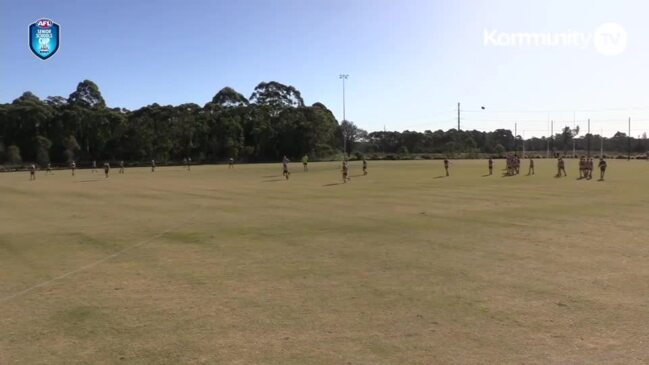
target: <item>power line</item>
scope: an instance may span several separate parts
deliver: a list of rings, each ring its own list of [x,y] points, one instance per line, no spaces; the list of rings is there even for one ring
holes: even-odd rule
[[[616,111],[620,112],[639,111],[649,111],[649,107],[631,107],[627,108],[614,108],[592,109],[570,109],[560,110],[562,109],[554,110],[489,110],[466,110],[462,109],[461,112],[474,113],[480,112],[497,113],[576,113],[574,112],[583,113],[610,112],[614,112]]]

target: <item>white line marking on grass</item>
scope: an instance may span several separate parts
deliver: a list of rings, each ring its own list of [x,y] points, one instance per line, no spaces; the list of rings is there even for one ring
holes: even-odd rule
[[[131,246],[129,246],[91,263],[55,277],[13,294],[0,298],[0,304],[27,294],[39,288],[46,286],[51,283],[61,280],[77,273],[87,270],[115,257],[119,256],[126,252],[146,244],[154,240],[163,236],[168,233],[183,227],[191,223],[193,219],[193,215],[190,219],[177,226],[165,230],[137,243]]]

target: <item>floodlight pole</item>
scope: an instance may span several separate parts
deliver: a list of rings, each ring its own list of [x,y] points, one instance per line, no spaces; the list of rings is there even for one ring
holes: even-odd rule
[[[462,130],[461,129],[460,124],[460,102],[458,102],[457,107],[457,119],[458,131]]]
[[[348,79],[349,75],[347,74],[340,74],[339,77],[342,81],[343,109],[343,122],[347,121],[346,120],[346,112],[345,91],[345,80]],[[344,130],[343,131],[343,154],[345,158],[347,154],[346,143],[346,137]]]
[[[627,160],[630,160],[631,156],[631,119],[629,116],[628,121],[628,156]]]

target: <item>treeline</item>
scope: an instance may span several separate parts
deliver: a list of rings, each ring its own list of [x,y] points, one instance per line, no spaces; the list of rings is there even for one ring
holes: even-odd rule
[[[523,139],[519,136],[515,136],[510,130],[500,129],[490,132],[473,130],[469,131],[459,131],[455,129],[419,132],[413,131],[396,132],[392,131],[383,131],[373,132],[362,136],[355,148],[362,153],[419,154],[429,153],[450,155],[461,154],[468,157],[483,154],[502,156],[508,152],[549,152],[553,156],[557,154],[570,155],[574,149],[581,152],[590,151],[597,154],[601,147],[610,153],[622,153],[643,154],[649,151],[649,141],[645,133],[642,138],[629,138],[624,132],[618,132],[610,138],[589,134],[576,138],[574,131],[566,126],[562,131],[551,138],[547,137]]]
[[[25,162],[65,164],[74,160],[83,164],[93,160],[144,162],[154,159],[162,163],[179,161],[188,156],[198,162],[219,162],[231,157],[241,161],[277,161],[284,155],[296,160],[307,153],[311,159],[329,159],[341,154],[344,145],[348,154],[387,153],[396,154],[435,153],[467,155],[485,153],[502,155],[508,151],[535,151],[572,151],[573,133],[568,127],[551,139],[534,138],[523,141],[520,136],[514,136],[510,130],[500,129],[491,132],[450,130],[442,131],[367,132],[346,121],[338,122],[331,111],[320,102],[306,107],[299,91],[293,87],[272,81],[258,84],[249,99],[229,87],[222,88],[205,106],[190,103],[175,106],[152,104],[133,111],[107,107],[99,89],[93,81],[85,80],[67,97],[52,96],[42,100],[29,91],[10,103],[0,105],[0,164],[18,165]],[[615,136],[604,140],[604,148],[608,151],[626,151],[630,148],[633,153],[644,153],[649,146],[646,139],[632,139],[619,132]],[[599,150],[600,136],[586,136],[574,139],[577,150],[586,150],[589,142],[593,151]]]
[[[307,154],[315,158],[333,155],[342,143],[341,128],[330,110],[319,102],[306,107],[299,91],[292,87],[275,82],[263,82],[258,85],[249,99],[232,89],[227,87],[219,91],[210,102],[202,106],[192,103],[175,106],[152,104],[133,111],[119,108],[108,108],[96,84],[85,79],[67,98],[58,96],[41,99],[28,91],[9,104],[0,104],[0,163],[19,164],[23,161],[34,161],[43,166],[49,162],[62,163],[97,160],[120,160],[145,162],[154,159],[163,163],[190,157],[195,161],[212,162],[231,158],[254,161],[279,160],[283,155],[296,156]]]

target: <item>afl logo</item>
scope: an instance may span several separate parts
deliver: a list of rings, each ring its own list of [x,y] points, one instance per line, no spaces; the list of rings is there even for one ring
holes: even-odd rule
[[[36,22],[38,27],[43,28],[47,28],[51,27],[52,23],[53,23],[51,20],[47,19],[41,19]]]
[[[32,53],[41,59],[45,60],[51,57],[58,51],[60,43],[60,26],[56,23],[49,19],[42,18],[29,25],[29,46]]]

